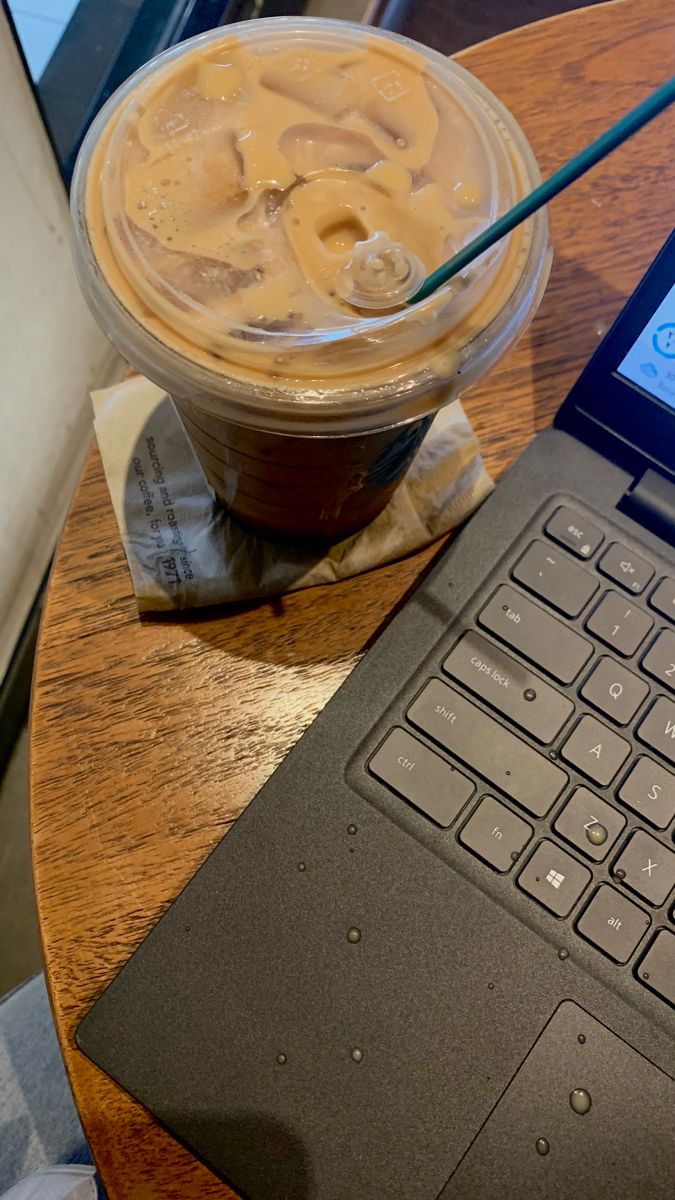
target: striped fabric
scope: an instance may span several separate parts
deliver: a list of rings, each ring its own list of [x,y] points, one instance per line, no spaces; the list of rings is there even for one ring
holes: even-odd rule
[[[0,1000],[0,1197],[30,1173],[55,1164],[91,1164],[91,1158],[76,1111],[59,1050],[43,975],[37,975]],[[41,1190],[33,1193],[36,1198],[46,1193]]]

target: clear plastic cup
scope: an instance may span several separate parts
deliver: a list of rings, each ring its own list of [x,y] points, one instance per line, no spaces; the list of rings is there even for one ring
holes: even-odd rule
[[[172,395],[212,488],[236,518],[271,537],[335,541],[364,526],[380,512],[403,477],[435,413],[480,377],[524,329],[537,308],[548,274],[547,220],[542,210],[425,302],[382,312],[351,305],[341,284],[362,242],[382,234],[432,270],[539,183],[534,156],[515,119],[480,82],[452,61],[407,39],[336,20],[281,18],[241,23],[191,39],[157,57],[132,76],[105,105],[87,135],[76,166],[72,191],[76,265],[83,290],[99,323],[127,360]]]

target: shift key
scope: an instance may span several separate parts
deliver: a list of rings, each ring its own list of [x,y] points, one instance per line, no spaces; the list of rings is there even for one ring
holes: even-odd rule
[[[507,585],[501,585],[479,615],[479,623],[546,673],[565,685],[571,683],[591,656],[594,647],[574,630]]]
[[[534,816],[545,816],[560,795],[568,780],[566,772],[490,717],[460,694],[437,679],[430,679],[408,710],[408,720],[490,783],[498,788]]]

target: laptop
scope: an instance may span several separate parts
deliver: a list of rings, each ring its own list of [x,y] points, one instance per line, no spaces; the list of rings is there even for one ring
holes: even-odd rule
[[[672,1200],[674,1193],[675,1048],[675,240],[673,233],[561,407],[553,428],[540,434],[436,564],[78,1027],[78,1046],[240,1194],[255,1200],[484,1200],[522,1197]]]

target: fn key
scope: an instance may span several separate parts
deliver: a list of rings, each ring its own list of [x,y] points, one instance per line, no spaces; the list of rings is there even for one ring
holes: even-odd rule
[[[368,763],[372,773],[441,827],[447,828],[459,813],[475,790],[473,782],[402,728],[394,728]]]
[[[530,825],[493,797],[487,795],[480,803],[462,829],[459,835],[459,841],[473,853],[482,859],[497,871],[504,873],[510,870],[534,832]]]

